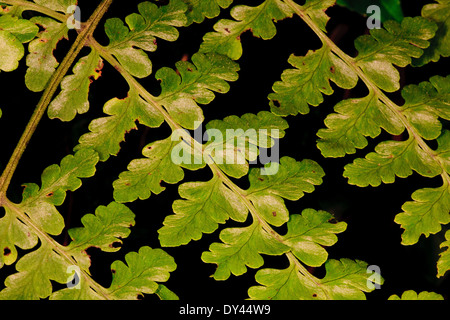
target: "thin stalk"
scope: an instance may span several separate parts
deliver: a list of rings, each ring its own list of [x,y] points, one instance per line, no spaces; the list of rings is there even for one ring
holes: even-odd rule
[[[73,62],[85,44],[87,39],[91,37],[99,22],[111,4],[113,0],[103,0],[89,19],[71,47],[69,51],[56,71],[51,78],[27,126],[14,151],[0,179],[0,206],[6,198],[6,193],[13,175],[24,152],[46,110],[51,101],[53,96]]]

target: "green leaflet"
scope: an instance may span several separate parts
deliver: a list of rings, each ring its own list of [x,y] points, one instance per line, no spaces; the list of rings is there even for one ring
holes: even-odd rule
[[[224,243],[213,243],[210,247],[210,251],[202,253],[202,260],[207,263],[214,263],[218,265],[213,277],[217,280],[224,280],[228,279],[231,273],[235,275],[243,275],[247,270],[247,266],[251,268],[258,268],[262,266],[264,262],[261,254],[274,255],[280,255],[290,250],[288,247],[279,241],[265,230],[260,222],[256,220],[249,227],[241,228],[230,228],[223,230],[220,234],[220,238]]]
[[[259,37],[265,40],[273,38],[276,33],[276,29],[274,22],[281,20],[288,17],[291,17],[293,13],[289,6],[280,0],[265,0],[261,5],[254,7],[239,5],[232,8],[230,14],[234,20],[222,19],[214,25],[214,32],[210,32],[205,35],[199,51],[204,53],[213,52],[228,56],[235,61],[242,56],[242,47],[240,39],[241,34],[247,30],[251,30],[255,37]]]
[[[344,6],[365,16],[367,15],[367,8],[371,5],[377,5],[380,9],[381,16],[380,19],[382,23],[388,20],[395,20],[401,22],[404,17],[403,14],[400,0],[345,0],[337,0],[336,3],[340,5]]]
[[[422,9],[422,16],[437,23],[438,29],[434,38],[430,40],[430,45],[421,57],[413,60],[413,65],[418,66],[423,66],[431,61],[436,62],[442,57],[446,57],[450,56],[450,0],[436,0],[438,3],[427,4]]]
[[[60,11],[66,13],[68,9],[69,6],[78,4],[76,0],[32,0],[36,3],[56,11]]]
[[[347,154],[351,154],[356,152],[356,148],[361,149],[367,146],[367,140],[364,136],[377,137],[381,132],[381,128],[392,134],[399,134],[404,130],[404,126],[397,114],[380,101],[374,93],[370,93],[369,95],[363,98],[343,100],[336,105],[334,109],[337,112],[329,114],[325,120],[326,129],[320,129],[317,134],[318,138],[317,146],[325,157],[341,157]]]
[[[411,196],[414,201],[407,201],[402,207],[403,212],[396,215],[395,222],[401,225],[404,230],[402,237],[402,244],[407,245],[416,244],[423,233],[427,237],[431,234],[435,234],[441,230],[441,224],[446,224],[450,223],[450,188],[447,182],[442,187],[436,188],[426,188],[415,191]]]
[[[244,114],[242,117],[232,116],[227,117],[222,120],[213,120],[206,124],[208,140],[204,150],[204,160],[210,162],[214,161],[220,169],[230,176],[237,178],[242,177],[248,173],[249,167],[247,160],[254,162],[260,153],[259,147],[264,148],[269,148],[273,147],[275,143],[274,139],[279,139],[284,137],[288,124],[284,119],[266,111],[261,111],[257,115],[251,114]]]
[[[26,63],[28,67],[25,77],[25,83],[29,90],[36,92],[43,91],[59,63],[53,55],[53,51],[56,47],[59,41],[63,38],[67,38],[68,32],[66,24],[57,22],[50,18],[37,16],[30,19],[30,21],[43,27],[45,31],[41,31],[36,39],[30,42],[28,47],[29,53],[26,59]]]
[[[163,39],[169,41],[175,41],[178,37],[178,30],[174,27],[180,27],[186,25],[186,18],[184,13],[188,7],[180,0],[171,0],[168,5],[159,7],[157,5],[147,1],[143,2],[138,5],[139,14],[134,13],[126,17],[127,28],[119,18],[112,18],[107,20],[105,24],[105,31],[111,41],[105,49],[114,55],[125,69],[134,76],[140,78],[144,78],[151,74],[152,70],[152,64],[144,50],[152,52],[156,50],[157,46],[157,38]]]
[[[69,231],[74,240],[69,246],[65,247],[45,238],[41,239],[41,245],[38,249],[23,256],[16,265],[18,273],[10,275],[5,282],[6,288],[0,292],[0,299],[23,300],[33,300],[46,298],[52,294],[52,285],[50,281],[55,281],[62,284],[71,281],[71,270],[75,270],[75,262],[80,272],[86,272],[83,274],[77,273],[80,283],[80,290],[64,289],[53,294],[52,298],[60,296],[65,291],[70,291],[79,297],[86,299],[101,299],[100,292],[96,293],[85,278],[89,275],[90,260],[85,250],[92,246],[97,246],[106,251],[116,251],[111,247],[114,242],[120,242],[119,238],[128,236],[129,232],[128,228],[134,223],[134,214],[125,206],[113,202],[106,207],[100,206],[96,211],[96,215],[85,215],[82,220],[85,227]]]
[[[368,145],[365,136],[376,137],[381,133],[381,127],[392,135],[397,135],[404,131],[404,126],[398,114],[393,111],[378,99],[373,92],[364,98],[343,100],[334,107],[336,113],[329,114],[325,120],[327,128],[319,130],[317,135],[321,138],[316,144],[325,157],[341,157],[347,154],[355,153],[356,148],[361,149]],[[418,85],[408,85],[401,91],[406,103],[399,109],[424,139],[435,139],[440,135],[442,126],[437,117],[450,119],[449,106],[449,99],[450,77],[435,76],[430,78],[429,82],[423,82]]]
[[[229,7],[234,0],[182,0],[188,7],[186,13],[187,21],[186,26],[188,26],[195,22],[196,23],[201,23],[204,21],[205,17],[209,19],[217,17],[220,13],[220,9],[222,8],[224,9]]]
[[[212,233],[217,229],[219,223],[224,223],[230,218],[236,221],[242,222],[246,221],[248,210],[243,202],[235,193],[226,187],[218,177],[214,175],[213,179],[207,182],[193,182],[182,184],[179,188],[180,196],[187,200],[176,200],[173,204],[173,210],[175,215],[168,215],[164,221],[164,226],[158,230],[160,242],[162,246],[177,246],[186,244],[192,240],[199,240],[203,233]]]
[[[24,48],[22,44],[31,41],[37,35],[39,28],[33,23],[28,20],[9,15],[0,16],[0,56],[2,57],[0,61],[0,70],[7,71],[14,71],[18,66],[18,62],[24,57]]]
[[[171,68],[161,68],[155,75],[156,79],[161,80],[161,93],[157,98],[157,102],[163,105],[173,119],[179,124],[187,129],[196,129],[199,124],[204,120],[203,112],[197,103],[204,104],[210,103],[215,97],[213,92],[225,93],[229,91],[230,86],[226,81],[236,81],[238,77],[237,71],[240,69],[238,64],[223,56],[215,54],[203,54],[197,53],[192,56],[192,63],[185,61],[180,61],[176,63],[176,67],[179,74]]]
[[[123,172],[119,175],[119,179],[113,183],[115,200],[119,202],[132,202],[139,198],[140,200],[148,199],[152,193],[157,194],[161,193],[166,188],[159,184],[163,181],[167,183],[174,184],[180,182],[184,177],[183,167],[193,170],[203,167],[205,164],[200,161],[198,165],[195,164],[197,158],[193,159],[191,165],[184,163],[176,164],[173,159],[173,153],[176,152],[179,145],[184,143],[176,139],[175,135],[166,139],[151,143],[143,149],[143,155],[147,158],[133,160],[127,167],[128,171]],[[183,152],[187,154],[186,147]]]
[[[434,76],[429,79],[429,82],[423,82],[418,85],[410,85],[403,88],[402,93],[405,103],[402,108],[402,112],[423,138],[429,140],[436,139],[441,133],[442,125],[438,118],[450,120],[450,76],[444,77],[438,76]]]
[[[305,57],[290,56],[288,62],[296,69],[288,69],[284,71],[281,76],[281,81],[275,82],[273,89],[274,93],[268,95],[272,112],[283,116],[300,114],[306,114],[310,111],[308,105],[317,106],[323,102],[323,94],[331,95],[333,90],[330,84],[330,80],[340,87],[348,89],[352,88],[356,85],[358,78],[355,72],[349,67],[326,46],[324,46],[320,49],[315,51],[309,51]]]
[[[322,31],[326,32],[326,25],[329,19],[325,12],[328,8],[334,5],[336,1],[334,0],[307,0],[303,6],[301,6],[302,11],[308,15],[312,19],[315,24],[319,26]]]
[[[447,240],[442,243],[441,242],[440,248],[444,248],[447,247],[447,249],[446,249],[440,253],[440,257],[437,263],[437,266],[438,272],[437,276],[440,277],[444,276],[447,271],[450,270],[450,249],[449,251],[450,243],[450,230],[448,230],[445,234],[445,239]]]
[[[125,99],[120,99],[114,98],[108,101],[104,107],[104,112],[110,116],[93,120],[89,126],[90,132],[83,135],[79,140],[80,144],[76,146],[74,150],[79,150],[85,148],[92,148],[99,153],[100,161],[106,161],[110,155],[116,155],[120,150],[120,144],[124,139],[126,133],[136,128],[136,121],[149,127],[159,127],[164,120],[162,115],[152,106],[146,102],[132,89]]]
[[[390,300],[444,300],[444,298],[439,294],[432,292],[423,291],[418,294],[414,291],[412,290],[408,290],[404,292],[403,292],[400,298],[398,295],[392,295],[387,299]]]
[[[427,48],[430,44],[429,41],[435,34],[437,27],[435,23],[421,17],[407,17],[400,23],[393,21],[387,21],[384,25],[384,29],[374,29],[370,30],[370,35],[361,36],[355,40],[355,47],[358,51],[358,55],[355,59],[355,63],[379,88],[388,92],[392,92],[396,91],[400,88],[399,81],[400,77],[398,72],[393,65],[404,67],[411,63],[411,59],[420,57],[423,53],[423,49]]]
[[[442,174],[442,169],[437,162],[426,153],[417,143],[412,137],[405,141],[384,141],[377,145],[374,152],[369,153],[364,159],[355,159],[353,163],[349,164],[344,167],[344,177],[347,177],[349,183],[363,187],[370,185],[377,186],[382,183],[393,183],[396,176],[403,178],[407,177],[412,174],[412,169],[423,176],[432,177]]]
[[[366,271],[368,267],[366,263],[358,260],[354,261],[349,259],[341,259],[340,261],[336,260],[329,260],[325,263],[326,273],[324,279],[319,279],[312,276],[305,276],[297,264],[292,261],[287,269],[282,270],[272,269],[263,269],[258,271],[256,275],[256,280],[262,286],[255,286],[250,288],[248,292],[251,299],[258,300],[310,300],[314,299],[321,300],[329,299],[338,300],[365,300],[365,296],[364,292],[368,292],[372,291],[367,284],[369,280],[369,275]],[[383,283],[381,278],[378,284]]]
[[[280,159],[280,164],[277,173],[272,175],[265,175],[262,169],[252,169],[249,175],[250,187],[247,191],[247,197],[266,221],[275,226],[280,226],[289,220],[289,214],[284,202],[283,198],[290,200],[297,200],[301,198],[305,192],[312,192],[316,185],[321,185],[324,174],[323,170],[316,162],[306,159],[300,162],[298,162],[289,157],[284,157]],[[266,168],[271,165],[265,165]]]
[[[63,202],[67,191],[73,191],[77,189],[81,186],[81,182],[80,178],[92,177],[95,173],[95,167],[98,161],[98,155],[92,150],[81,150],[73,155],[69,155],[64,158],[59,166],[55,164],[46,168],[41,177],[42,183],[41,187],[33,183],[25,184],[25,188],[22,201],[18,207],[27,214],[37,227],[49,234],[56,235],[60,234],[64,226],[64,220],[57,210],[55,206],[60,206]]]
[[[110,266],[113,273],[113,278],[112,283],[108,291],[115,299],[122,299],[124,300],[137,299],[138,295],[155,293],[159,287],[158,282],[164,282],[168,280],[171,272],[176,269],[176,265],[174,259],[161,249],[153,249],[149,247],[141,247],[138,253],[134,252],[128,253],[125,257],[126,264],[120,261],[116,261]]]
[[[51,103],[48,108],[48,114],[50,118],[58,118],[64,121],[71,121],[75,117],[77,113],[81,114],[87,112],[89,108],[89,103],[88,99],[89,87],[93,80],[96,80],[100,77],[103,64],[102,60],[96,51],[91,51],[90,54],[80,59],[74,67],[73,70],[74,74],[64,78],[61,83],[61,91],[55,99]]]
[[[345,231],[347,226],[345,222],[332,223],[328,222],[334,218],[330,213],[323,211],[317,211],[313,209],[304,209],[301,215],[295,214],[290,216],[290,219],[287,224],[288,230],[287,234],[283,238],[283,243],[291,247],[292,252],[299,260],[308,265],[314,267],[320,266],[328,259],[328,254],[324,246],[328,247],[334,245],[338,240],[335,234]]]

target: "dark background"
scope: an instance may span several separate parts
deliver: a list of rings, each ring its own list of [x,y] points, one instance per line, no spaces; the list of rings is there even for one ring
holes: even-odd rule
[[[421,237],[419,243],[412,246],[401,246],[401,227],[393,221],[404,202],[409,201],[412,193],[419,188],[441,185],[441,178],[428,179],[415,174],[405,180],[397,178],[394,184],[362,188],[349,185],[342,175],[344,165],[372,151],[379,142],[393,138],[384,132],[375,139],[369,139],[368,147],[344,158],[325,159],[316,147],[316,132],[324,126],[323,121],[338,101],[350,97],[362,97],[368,91],[360,82],[357,87],[349,92],[332,85],[336,92],[317,107],[312,107],[309,114],[286,118],[290,126],[285,137],[280,142],[280,156],[289,156],[299,160],[309,158],[319,163],[326,173],[323,184],[296,202],[285,201],[291,214],[300,213],[305,207],[330,211],[337,219],[348,224],[347,230],[338,236],[339,242],[329,249],[329,258],[344,258],[359,259],[380,267],[385,283],[381,289],[366,295],[370,300],[385,300],[392,294],[401,294],[404,290],[434,291],[449,298],[450,289],[449,276],[437,279],[436,263],[445,230],[428,238]],[[244,52],[239,62],[241,68],[239,80],[231,84],[231,91],[225,95],[217,94],[213,102],[203,108],[206,121],[269,109],[267,97],[274,82],[279,80],[283,70],[290,67],[287,62],[289,54],[305,55],[308,50],[321,48],[321,44],[316,36],[298,17],[277,22],[277,35],[269,42],[254,37],[248,31],[241,36]],[[91,120],[103,116],[102,108],[105,102],[114,97],[125,98],[128,89],[126,83],[117,71],[105,64],[101,78],[91,85],[90,98],[90,111],[69,123],[43,118],[17,169],[8,194],[11,200],[19,202],[23,183],[28,182],[40,183],[40,175],[45,168],[71,153],[80,135],[86,132]],[[222,225],[217,231],[185,246],[163,249],[174,257],[178,267],[166,285],[182,299],[223,301],[229,299],[245,300],[249,286],[257,285],[253,277],[257,270],[250,269],[242,277],[231,276],[227,281],[215,281],[211,276],[216,266],[201,262],[201,253],[207,250],[212,242],[217,242]],[[147,143],[168,137],[171,131],[164,123],[161,128],[149,129],[141,126],[127,135],[119,154],[98,165],[96,177],[84,180],[82,188],[73,193],[68,192],[66,201],[59,209],[69,228],[80,226],[80,218],[87,213],[93,213],[99,205],[108,205],[112,200],[112,183],[132,159],[141,157],[141,150]],[[166,216],[172,214],[172,202],[179,197],[176,185],[167,185],[167,189],[159,195],[153,195],[147,200],[127,204],[136,215],[136,223],[129,238],[124,240],[124,248],[115,254],[104,253],[95,248],[89,249],[92,259],[91,269],[94,279],[108,288],[111,280],[110,264],[130,251],[136,251],[142,246],[160,247],[157,232]],[[0,106],[4,114],[0,120],[0,169],[4,168],[38,101],[41,94],[28,91],[24,85],[25,63],[23,59],[18,70],[12,73],[0,73],[1,97]],[[159,85],[153,76],[158,69],[165,66],[171,67],[185,55],[191,56],[198,51],[204,33],[210,31],[219,18],[229,18],[229,9],[222,11],[221,17],[180,29],[180,39],[174,43],[158,40],[158,51],[149,54],[153,64],[153,74],[141,82],[150,93],[158,95]],[[365,18],[344,8],[335,6],[326,12],[332,18],[327,26],[328,34],[346,53],[356,56],[353,41],[357,36],[367,33]],[[401,69],[402,85],[419,83],[436,74],[446,76],[448,59],[441,59],[439,63],[432,63],[419,69],[411,67]],[[123,18],[137,10],[138,1],[116,1],[104,18],[117,17]],[[404,16],[418,16],[422,6],[433,1],[409,1],[403,1]],[[184,182],[208,180],[212,172],[207,168],[196,172],[185,171]],[[264,267],[284,268],[289,264],[284,256],[274,257],[264,256]],[[62,40],[54,53],[60,62],[76,36],[75,32],[70,32],[70,40]],[[82,20],[86,20],[100,1],[80,0]],[[14,272],[14,266],[5,266],[0,272],[0,290],[6,276]],[[109,42],[100,26],[94,36],[104,46]],[[388,95],[398,104],[403,104],[399,92]],[[322,277],[325,272],[323,267],[311,270],[315,276]],[[235,1],[235,4],[259,5],[259,1]],[[236,182],[243,188],[249,187],[245,177]],[[66,229],[57,240],[68,243]],[[250,221],[241,224],[229,221],[226,227],[247,225]],[[89,52],[87,48],[82,51],[83,56]],[[285,229],[279,228],[279,233],[284,234]]]

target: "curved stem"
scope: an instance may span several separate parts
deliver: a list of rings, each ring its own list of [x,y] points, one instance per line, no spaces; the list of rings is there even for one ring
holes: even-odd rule
[[[0,179],[0,206],[5,199],[7,190],[11,181],[12,177],[23,154],[37,127],[62,80],[68,71],[73,62],[85,44],[87,39],[92,35],[99,22],[111,4],[113,0],[103,0],[92,15],[78,36],[60,65],[51,78],[27,126],[14,151]]]

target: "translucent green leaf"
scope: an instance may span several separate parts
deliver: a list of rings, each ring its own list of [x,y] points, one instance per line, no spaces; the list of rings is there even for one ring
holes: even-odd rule
[[[283,198],[290,200],[297,200],[303,196],[305,192],[312,192],[316,185],[321,185],[324,173],[321,167],[315,162],[307,159],[299,162],[289,157],[284,157],[280,159],[280,164],[277,173],[272,175],[262,174],[264,169],[252,169],[249,174],[250,188],[247,190],[248,198],[267,222],[275,226],[280,226],[289,220],[289,214],[284,202]]]
[[[76,0],[33,0],[34,2],[38,4],[56,11],[60,11],[66,13],[67,10],[69,6],[78,4]]]
[[[432,177],[442,174],[442,169],[436,161],[418,145],[415,138],[411,137],[406,141],[384,141],[377,145],[374,152],[369,153],[364,159],[359,158],[354,160],[354,162],[345,166],[343,176],[349,178],[348,183],[364,187],[369,185],[376,186],[382,183],[393,183],[396,176],[404,178],[412,174],[412,169],[423,176]]]
[[[441,243],[440,248],[444,248],[447,247],[445,250],[440,253],[440,256],[437,265],[438,272],[437,276],[440,277],[444,276],[447,271],[450,270],[450,249],[449,251],[450,243],[450,230],[448,230],[445,234],[445,239],[447,240]]]
[[[336,113],[329,114],[325,120],[326,129],[320,129],[317,134],[320,139],[316,144],[325,157],[341,157],[347,154],[355,153],[357,148],[361,149],[367,146],[367,140],[364,136],[377,137],[381,132],[381,128],[392,134],[399,134],[404,130],[404,126],[397,114],[396,114],[377,98],[375,94],[372,93],[363,98],[343,100],[336,105],[334,109]]]
[[[30,42],[28,47],[29,53],[26,59],[26,63],[28,67],[25,77],[25,82],[28,89],[35,92],[43,91],[59,63],[54,56],[53,53],[59,41],[63,38],[67,38],[68,32],[66,24],[57,22],[51,18],[36,16],[29,20],[45,29],[39,33],[37,38]]]
[[[145,51],[154,52],[157,47],[157,38],[163,39],[169,41],[175,41],[178,37],[179,33],[175,27],[180,27],[186,24],[185,12],[188,7],[180,0],[171,0],[168,5],[159,7],[157,5],[147,1],[143,2],[138,5],[139,14],[135,13],[127,16],[125,20],[128,26],[127,28],[120,19],[116,18],[108,19],[105,24],[105,31],[109,38],[111,43],[105,48],[112,53],[129,73],[140,78],[146,77],[152,73],[152,64]]]
[[[89,87],[93,80],[96,80],[100,77],[103,64],[102,60],[96,51],[92,51],[90,54],[80,59],[74,67],[73,70],[74,74],[65,77],[61,83],[61,91],[55,99],[50,103],[48,110],[48,114],[50,118],[58,118],[64,121],[72,121],[78,112],[79,114],[86,113],[89,109],[89,100],[88,102]]]
[[[0,30],[9,32],[15,36],[20,42],[25,43],[33,40],[38,33],[39,29],[37,25],[30,21],[25,19],[20,19],[19,17],[10,15],[6,15],[4,16],[0,16]]]
[[[356,74],[351,68],[332,52],[329,47],[325,46],[320,49],[315,51],[309,51],[305,57],[299,57],[291,55],[288,61],[294,68],[283,71],[281,78],[282,81],[275,82],[272,93],[268,96],[271,108],[274,113],[284,116],[291,115],[296,115],[297,113],[306,114],[310,111],[308,105],[317,106],[323,102],[323,94],[330,95],[334,92],[330,84],[330,80],[340,87],[348,89],[352,88],[356,85],[358,78]]]
[[[396,215],[395,222],[401,225],[404,230],[402,237],[402,244],[407,245],[416,244],[423,233],[427,237],[431,234],[435,234],[441,230],[441,224],[446,224],[450,222],[450,188],[447,182],[442,187],[436,188],[426,188],[415,191],[411,196],[413,200],[405,203],[402,207],[403,212]]]
[[[406,290],[400,297],[397,295],[391,295],[388,300],[444,300],[444,298],[439,294],[432,292],[423,291],[418,294],[415,291],[411,290]]]
[[[220,9],[222,8],[224,9],[229,7],[234,0],[182,0],[188,7],[186,13],[187,21],[186,25],[189,25],[193,23],[200,23],[204,21],[205,17],[209,19],[217,17],[220,13]]]
[[[274,22],[287,18],[292,16],[293,12],[290,7],[280,0],[265,0],[261,5],[254,7],[239,5],[232,8],[230,12],[231,17],[236,20],[222,19],[214,25],[214,32],[210,32],[205,35],[199,51],[204,53],[211,52],[222,54],[227,56],[234,60],[240,59],[242,52],[242,47],[240,39],[241,34],[250,29],[255,37],[259,37],[265,40],[273,38],[276,33],[276,29]]]
[[[224,229],[220,234],[220,238],[224,243],[212,243],[209,251],[202,253],[202,260],[207,263],[213,263],[217,264],[217,268],[213,276],[216,280],[224,280],[228,279],[231,273],[235,275],[242,275],[247,271],[247,267],[254,268],[258,268],[262,266],[264,262],[261,254],[276,255],[280,255],[290,250],[289,247],[279,241],[271,234],[265,230],[259,221],[254,221],[249,227],[241,228],[232,228]]]
[[[307,14],[313,21],[317,25],[324,31],[326,32],[326,25],[329,19],[325,12],[328,8],[334,5],[336,1],[334,0],[307,0],[303,6],[301,6],[303,12]]]
[[[181,142],[172,140],[172,136],[167,139],[151,143],[143,149],[143,155],[147,158],[132,160],[127,168],[129,170],[120,174],[118,179],[113,183],[114,191],[114,198],[119,202],[132,202],[139,198],[140,200],[148,199],[152,193],[157,194],[161,193],[166,188],[161,185],[162,181],[172,184],[179,183],[184,177],[184,173],[180,165],[175,164],[172,158],[172,153],[175,146]]]
[[[403,18],[403,14],[400,0],[345,0],[337,0],[336,3],[340,5],[344,6],[365,16],[367,15],[367,8],[371,5],[375,5],[379,7],[381,15],[380,20],[382,22],[389,20],[395,20],[401,22]]]
[[[445,77],[435,76],[430,78],[429,82],[423,82],[418,85],[410,85],[403,88],[402,95],[405,100],[402,111],[408,120],[417,130],[420,135],[425,139],[429,140],[436,139],[441,133],[442,125],[438,118],[450,120],[450,76]]]
[[[196,53],[192,57],[192,63],[185,61],[180,61],[176,63],[176,67],[179,74],[171,68],[163,68],[157,71],[155,77],[161,81],[161,93],[158,97],[158,102],[163,105],[173,119],[183,127],[189,129],[196,129],[195,122],[199,125],[204,119],[203,113],[197,103],[204,104],[210,103],[215,97],[213,92],[225,93],[229,91],[230,87],[227,81],[233,81],[237,80],[238,76],[237,72],[239,68],[238,64],[223,56],[215,54],[208,54],[208,55]]]
[[[380,88],[388,92],[392,92],[396,91],[400,88],[399,81],[400,77],[398,72],[393,65],[404,67],[411,63],[411,59],[420,57],[423,53],[423,49],[427,48],[430,44],[429,41],[435,34],[437,27],[435,23],[421,17],[407,17],[400,23],[393,21],[387,21],[384,25],[384,29],[374,29],[370,30],[370,35],[365,35],[356,39],[355,46],[359,54],[355,59],[356,65],[360,67],[366,75]]]
[[[249,295],[251,299],[258,300],[365,300],[365,292],[370,292],[373,290],[367,285],[370,275],[367,271],[367,263],[358,260],[354,261],[349,259],[341,259],[340,261],[336,260],[328,260],[325,265],[326,270],[326,274],[323,279],[319,279],[312,276],[305,276],[302,271],[296,263],[292,262],[288,268],[283,270],[271,269],[263,269],[258,271],[255,277],[257,282],[263,286],[254,286],[249,289]]]
[[[265,148],[269,148],[273,147],[275,143],[274,139],[279,139],[283,137],[288,126],[287,122],[280,117],[266,111],[261,111],[257,115],[251,114],[245,114],[241,117],[233,116],[226,117],[224,120],[214,120],[209,122],[206,126],[207,130],[206,133],[210,142],[205,145],[204,152],[204,158],[215,162],[224,173],[235,178],[239,178],[247,174],[249,169],[249,164],[247,160],[255,162],[259,154],[259,147]]]
[[[450,0],[436,0],[437,3],[426,4],[422,9],[422,16],[433,21],[438,24],[438,29],[434,38],[430,40],[430,45],[419,59],[415,59],[413,64],[416,66],[423,66],[431,61],[436,62],[442,57],[446,57],[450,56]]]
[[[31,228],[16,218],[15,214],[9,209],[5,207],[5,215],[0,220],[0,268],[2,268],[4,264],[9,265],[13,264],[17,259],[18,253],[16,247],[18,247],[25,250],[30,249],[36,246],[38,242],[38,238]]]
[[[120,99],[114,98],[108,101],[104,107],[104,112],[110,116],[93,120],[89,126],[89,132],[80,137],[79,144],[74,150],[78,150],[84,148],[92,148],[99,153],[101,161],[106,161],[110,155],[117,155],[120,150],[120,144],[124,139],[126,133],[136,128],[136,121],[149,127],[159,127],[164,120],[163,116],[152,106],[143,100],[136,92],[132,90],[125,99]]]
[[[42,182],[41,187],[35,184],[24,184],[25,188],[22,201],[19,206],[41,230],[53,235],[59,235],[64,226],[64,220],[57,210],[55,206],[60,206],[63,202],[67,191],[73,191],[77,189],[81,186],[81,182],[80,178],[86,178],[95,175],[95,167],[98,161],[98,155],[92,150],[85,149],[78,152],[73,155],[69,155],[64,158],[59,166],[55,164],[46,168],[42,174],[41,178]]]
[[[160,242],[162,246],[177,246],[186,244],[193,240],[199,240],[203,233],[212,233],[217,229],[219,223],[224,223],[230,218],[236,221],[243,222],[246,220],[248,209],[242,201],[236,194],[226,187],[218,177],[214,175],[213,179],[207,182],[193,182],[182,184],[179,188],[180,196],[187,200],[176,200],[173,204],[173,210],[175,215],[168,215],[164,221],[164,226],[158,230]]]
[[[329,222],[334,218],[330,213],[323,211],[317,211],[313,209],[304,209],[301,215],[291,215],[287,224],[288,232],[283,238],[283,243],[291,247],[292,251],[297,258],[304,263],[310,266],[317,267],[322,265],[328,259],[328,254],[324,246],[328,247],[333,245],[338,241],[336,234],[345,231],[346,227],[346,223],[342,222],[334,223]]]
[[[15,70],[18,66],[19,62],[24,55],[24,48],[21,42],[12,34],[10,32],[4,31],[0,29],[0,56],[2,57],[0,61],[0,70],[8,72]]]
[[[179,298],[175,293],[168,289],[165,285],[159,284],[158,290],[154,293],[157,294],[161,301],[162,300],[179,300]]]
[[[161,249],[153,249],[149,247],[141,247],[138,252],[130,252],[125,257],[126,264],[121,261],[115,261],[111,266],[111,270],[113,274],[112,284],[108,289],[108,293],[115,299],[129,300],[137,299],[138,295],[155,293],[159,287],[158,283],[167,281],[170,277],[170,273],[176,269],[176,264],[173,258]]]

